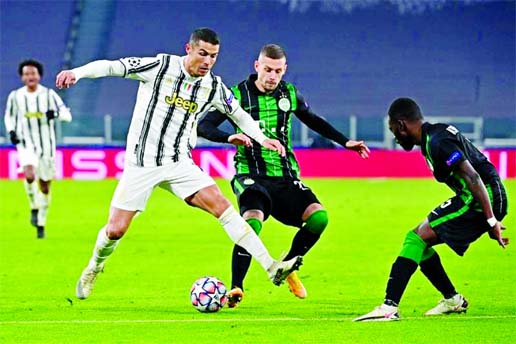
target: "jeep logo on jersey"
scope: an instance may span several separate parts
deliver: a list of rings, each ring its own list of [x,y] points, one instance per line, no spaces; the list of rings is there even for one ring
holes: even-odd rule
[[[177,92],[172,95],[172,97],[168,96],[165,97],[165,102],[170,105],[174,105],[181,108],[185,109],[188,113],[193,113],[198,109],[198,105],[196,102],[192,102],[188,100],[183,99],[182,97],[178,96]]]
[[[27,118],[38,118],[38,119],[43,117],[43,113],[42,113],[38,111],[39,112],[26,112],[24,116]]]

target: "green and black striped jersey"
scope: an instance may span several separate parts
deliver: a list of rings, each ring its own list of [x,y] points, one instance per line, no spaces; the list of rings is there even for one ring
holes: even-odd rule
[[[322,118],[313,113],[304,99],[293,84],[281,81],[276,89],[270,93],[263,93],[256,86],[255,82],[257,78],[257,74],[251,74],[248,79],[231,88],[235,98],[239,100],[241,106],[246,111],[258,122],[263,133],[269,138],[279,140],[286,150],[286,156],[282,157],[276,152],[264,148],[258,143],[253,141],[252,147],[239,146],[234,159],[237,175],[246,175],[266,177],[278,177],[294,179],[299,179],[299,165],[294,154],[292,143],[292,121],[294,114],[310,128],[322,135],[344,146],[348,139]],[[199,122],[198,135],[215,142],[226,142],[231,134],[216,128],[228,118],[216,110],[209,113]],[[232,123],[237,133],[242,131]]]
[[[276,152],[264,148],[254,141],[252,147],[239,146],[234,159],[237,174],[247,174],[260,176],[283,177],[297,178],[299,174],[299,167],[292,148],[291,133],[293,112],[297,110],[299,104],[296,89],[292,84],[282,81],[273,93],[267,94],[260,92],[254,82],[255,78],[251,78],[231,88],[232,92],[239,101],[243,109],[249,113],[259,124],[262,131],[268,138],[277,139],[285,146],[286,156],[282,157]],[[237,127],[236,132],[243,132]]]
[[[440,182],[444,183],[458,195],[472,196],[466,185],[465,181],[455,172],[455,168],[464,160],[468,160],[486,185],[499,178],[495,168],[483,154],[465,137],[453,126],[446,124],[438,123],[436,124],[424,123],[422,127],[422,152],[436,180]]]

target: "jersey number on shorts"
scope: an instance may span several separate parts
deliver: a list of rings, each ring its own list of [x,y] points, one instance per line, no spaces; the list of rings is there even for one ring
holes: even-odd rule
[[[306,186],[300,181],[294,181],[293,183],[297,186],[302,190],[305,191],[303,190],[308,190],[310,189]]]
[[[440,205],[440,208],[444,209],[445,208],[449,206],[452,202],[452,200],[450,199],[446,201]]]

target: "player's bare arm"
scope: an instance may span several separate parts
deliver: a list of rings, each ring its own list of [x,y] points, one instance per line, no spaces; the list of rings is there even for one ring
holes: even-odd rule
[[[480,176],[467,159],[461,163],[459,165],[456,171],[465,181],[468,188],[477,202],[479,203],[483,212],[486,217],[486,220],[495,218],[486,188]],[[493,221],[492,228],[489,233],[490,237],[498,242],[503,249],[509,243],[509,239],[502,237],[502,231],[505,227],[498,221]]]
[[[252,146],[252,140],[246,135],[242,133],[237,133],[229,136],[227,140],[228,142],[229,143],[237,146],[242,145],[248,147]]]
[[[284,146],[277,140],[275,139],[271,139],[267,138],[260,144],[264,147],[270,150],[277,151],[280,156],[284,157],[286,154]]]
[[[268,138],[264,135],[260,129],[259,125],[254,121],[250,114],[245,111],[239,106],[233,113],[228,113],[229,118],[246,134],[253,139],[259,143],[265,148],[278,152],[278,155],[285,156],[285,149],[283,145],[277,140]]]
[[[350,140],[346,142],[345,148],[355,151],[364,159],[365,159],[369,158],[370,150],[367,146],[364,141],[360,141]]]
[[[369,157],[370,151],[364,141],[360,141],[350,140],[346,137],[323,118],[315,113],[306,105],[295,112],[295,113],[298,118],[311,129],[324,137],[340,144],[346,148],[357,152],[363,159],[367,159]],[[298,94],[298,103],[302,104],[306,104],[303,97]]]
[[[74,73],[70,70],[64,70],[59,73],[56,77],[56,87],[59,89],[68,88],[71,86],[76,84],[77,80]]]

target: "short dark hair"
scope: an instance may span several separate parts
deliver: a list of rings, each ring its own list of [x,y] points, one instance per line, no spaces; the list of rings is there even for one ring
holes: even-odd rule
[[[276,44],[266,44],[268,45],[264,45],[260,51],[260,54],[273,59],[277,59],[286,58],[286,53],[284,49],[280,46]]]
[[[390,119],[395,120],[402,120],[400,119],[409,120],[418,120],[423,119],[422,113],[417,103],[413,100],[409,98],[397,98],[390,106],[388,112]]]
[[[198,28],[193,31],[190,36],[189,43],[192,45],[196,44],[200,41],[203,41],[214,45],[218,45],[220,44],[220,40],[217,33],[211,29],[209,28]]]
[[[21,77],[23,73],[23,68],[26,66],[32,66],[36,68],[37,69],[40,76],[43,76],[43,65],[38,61],[33,59],[29,59],[21,62],[18,67],[18,72]]]

